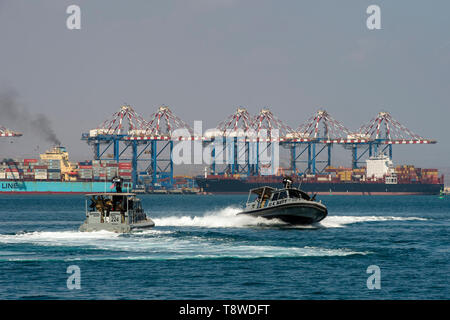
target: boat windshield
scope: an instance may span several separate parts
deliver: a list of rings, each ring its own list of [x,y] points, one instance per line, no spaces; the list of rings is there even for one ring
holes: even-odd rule
[[[274,193],[271,200],[274,201],[281,200],[287,198],[301,199],[310,200],[310,196],[305,193],[299,190],[295,189],[285,189]]]
[[[303,192],[299,190],[293,189],[289,189],[289,197],[292,198],[297,198],[301,199],[310,200],[310,196],[304,192]]]
[[[280,192],[279,192],[278,196],[278,200],[284,199],[288,197],[287,192],[288,191],[284,190]]]

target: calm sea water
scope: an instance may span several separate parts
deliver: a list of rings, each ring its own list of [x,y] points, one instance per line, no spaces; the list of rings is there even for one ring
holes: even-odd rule
[[[157,225],[153,230],[126,235],[119,235],[107,232],[81,233],[77,231],[84,218],[84,196],[22,196],[0,196],[0,299],[450,299],[449,257],[450,198],[440,199],[436,196],[323,196],[319,198],[328,206],[329,216],[318,225],[308,227],[294,228],[249,217],[235,216],[247,196],[148,195],[142,197],[144,207]],[[367,285],[367,267],[377,265],[381,271],[381,289],[368,290]],[[67,267],[77,265],[81,272],[81,289],[68,290],[67,285]]]

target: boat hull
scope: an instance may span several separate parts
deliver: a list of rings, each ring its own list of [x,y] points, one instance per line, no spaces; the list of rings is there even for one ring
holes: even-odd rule
[[[316,203],[295,203],[293,204],[285,204],[272,207],[268,207],[250,211],[244,211],[238,214],[250,215],[254,217],[261,217],[267,219],[278,219],[286,223],[296,225],[300,225],[311,224],[316,223],[324,219],[327,215],[327,208]]]
[[[132,224],[125,224],[117,223],[119,224],[107,223],[84,223],[80,226],[79,231],[84,232],[106,231],[118,233],[128,233],[132,231],[139,230],[143,230],[151,228],[155,226],[155,223],[149,217],[147,219],[141,222],[136,223]]]

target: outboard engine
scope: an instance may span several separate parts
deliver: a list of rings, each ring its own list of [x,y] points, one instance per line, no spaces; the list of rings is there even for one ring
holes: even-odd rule
[[[114,177],[113,180],[114,186],[115,184],[116,192],[118,193],[122,193],[122,185],[123,179],[119,177]]]
[[[286,188],[291,188],[293,182],[291,178],[289,177],[284,177],[282,182],[284,187],[284,188],[288,189]]]

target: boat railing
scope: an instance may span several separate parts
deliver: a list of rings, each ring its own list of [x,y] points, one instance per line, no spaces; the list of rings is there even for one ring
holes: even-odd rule
[[[306,200],[301,198],[291,197],[286,197],[286,198],[274,200],[271,200],[268,205],[268,206],[272,206],[277,205],[289,203],[295,203],[299,202],[308,201]]]
[[[96,210],[87,212],[87,218],[90,223],[103,223],[124,224],[133,224],[139,222],[145,218],[145,213],[141,210],[130,209],[126,211],[100,211]]]
[[[93,211],[88,211],[87,218],[88,219],[90,223],[112,223],[117,224],[117,223],[121,224],[125,223],[128,219],[129,216],[127,211],[111,211],[107,212],[107,211],[102,212],[102,211],[95,210]]]

